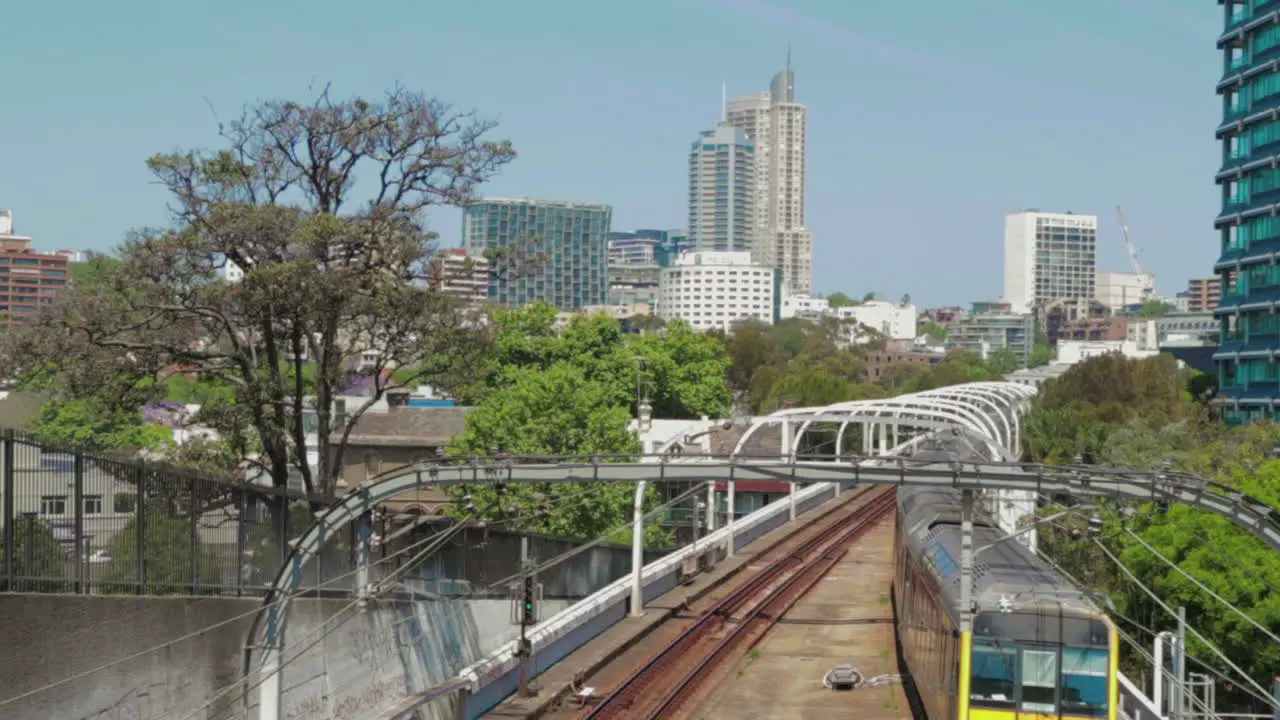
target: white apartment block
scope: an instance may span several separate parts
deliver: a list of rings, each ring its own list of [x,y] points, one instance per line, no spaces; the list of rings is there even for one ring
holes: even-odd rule
[[[1154,294],[1155,286],[1155,277],[1148,273],[1098,271],[1096,275],[1095,298],[1113,311],[1150,300]]]
[[[795,101],[794,77],[788,57],[787,68],[774,76],[769,91],[739,97],[727,102],[726,115],[728,122],[743,129],[755,145],[756,167],[756,235],[753,252],[756,262],[772,265],[782,271],[782,283],[793,293],[807,296],[812,290],[813,237],[806,227],[806,161],[807,107]]]
[[[1004,300],[1013,304],[1015,312],[1026,312],[1048,301],[1060,299],[1094,299],[1097,279],[1096,242],[1098,216],[1069,213],[1047,213],[1036,210],[1028,210],[1007,215],[1005,223],[1005,255]]]
[[[490,281],[489,261],[482,255],[470,254],[458,247],[439,251],[429,265],[428,286],[457,297],[467,304],[479,304],[487,300]]]
[[[754,145],[743,130],[726,123],[720,123],[715,129],[703,132],[693,144],[689,157],[689,238],[695,250],[702,252],[751,252],[756,236],[757,220],[754,204],[757,200],[756,185],[757,181]]]
[[[869,301],[858,305],[831,308],[827,299],[808,296],[791,295],[781,301],[780,318],[785,319],[796,317],[815,320],[825,317],[837,318],[845,323],[844,339],[848,344],[859,344],[868,342],[874,337],[864,330],[872,330],[889,340],[915,340],[917,336],[919,311],[916,305],[879,301]]]
[[[229,259],[226,259],[222,272],[223,279],[229,283],[237,283],[243,280],[244,276],[244,271],[236,264]]]
[[[714,329],[731,330],[734,323],[751,319],[772,324],[776,317],[776,301],[779,291],[778,271],[772,267],[754,263],[750,252],[690,252],[681,254],[672,266],[662,269],[659,293],[659,315],[665,320],[684,320],[697,330],[705,331]]]

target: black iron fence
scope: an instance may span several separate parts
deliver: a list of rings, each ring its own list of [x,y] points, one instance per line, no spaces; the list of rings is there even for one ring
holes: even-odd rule
[[[261,593],[274,576],[288,548],[288,538],[296,537],[312,522],[319,500],[298,491],[213,478],[165,466],[113,459],[48,446],[12,430],[0,429],[0,590],[15,592],[236,595]],[[350,538],[337,538],[306,568],[304,586],[343,589],[352,587]]]

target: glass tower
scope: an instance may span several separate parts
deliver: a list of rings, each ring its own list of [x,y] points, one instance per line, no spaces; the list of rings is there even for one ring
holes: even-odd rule
[[[562,310],[573,310],[586,306],[607,304],[608,295],[607,262],[612,209],[606,205],[524,199],[486,199],[477,200],[463,209],[463,246],[471,253],[480,254],[489,249],[508,249],[541,256],[541,262],[514,274],[499,272],[490,277],[488,293],[490,301],[517,307],[543,300]]]
[[[1216,43],[1223,52],[1223,76],[1217,87],[1223,103],[1223,121],[1215,133],[1222,143],[1222,168],[1215,178],[1221,188],[1222,210],[1214,225],[1220,233],[1221,255],[1214,268],[1221,281],[1221,303],[1214,312],[1220,326],[1219,348],[1214,357],[1219,376],[1219,397],[1227,423],[1236,424],[1277,417],[1277,401],[1280,397],[1280,367],[1275,356],[1280,347],[1280,222],[1280,70],[1276,65],[1280,56],[1280,0],[1221,0],[1225,30]]]
[[[754,143],[747,138],[745,131],[727,123],[720,123],[715,129],[703,132],[692,144],[689,156],[689,239],[695,249],[702,252],[717,251],[752,251],[755,239],[755,216],[754,211],[756,172],[754,164]]]

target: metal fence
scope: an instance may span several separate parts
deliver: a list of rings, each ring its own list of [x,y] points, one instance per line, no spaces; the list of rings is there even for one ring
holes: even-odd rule
[[[99,594],[173,594],[228,595],[260,594],[276,573],[291,538],[301,533],[313,520],[312,504],[302,492],[216,479],[164,466],[116,460],[47,446],[11,430],[0,429],[0,521],[3,531],[0,558],[0,591]],[[350,538],[335,538],[305,572],[305,588],[350,589],[353,563]]]

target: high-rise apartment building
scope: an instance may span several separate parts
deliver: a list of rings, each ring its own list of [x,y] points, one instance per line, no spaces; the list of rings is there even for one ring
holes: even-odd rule
[[[459,299],[465,304],[469,305],[482,303],[487,299],[490,276],[488,259],[481,255],[472,255],[460,248],[451,248],[438,251],[429,264],[428,273],[428,286]]]
[[[755,192],[757,179],[753,144],[743,130],[722,122],[713,130],[705,131],[693,142],[689,157],[689,181],[688,216],[690,239],[694,249],[700,252],[750,252],[756,239]]]
[[[1047,213],[1036,210],[1028,210],[1009,214],[1006,218],[1004,238],[1004,299],[1012,304],[1015,312],[1025,312],[1054,300],[1091,299],[1095,298],[1097,269],[1096,252],[1097,216],[1069,213]]]
[[[1276,299],[1280,297],[1280,268],[1273,262],[1280,249],[1280,183],[1280,121],[1275,114],[1280,107],[1280,28],[1276,3],[1257,0],[1221,0],[1224,29],[1216,44],[1222,51],[1222,76],[1215,89],[1221,97],[1223,118],[1215,133],[1222,144],[1221,168],[1215,179],[1220,186],[1222,210],[1213,223],[1220,232],[1221,253],[1213,271],[1218,275],[1221,300],[1214,312],[1221,322],[1220,343],[1214,359],[1219,375],[1219,395],[1227,422],[1236,424],[1280,417],[1280,367],[1273,358],[1280,345],[1280,316],[1273,311]]]
[[[608,244],[612,212],[608,205],[526,199],[485,198],[472,202],[463,209],[463,247],[472,255],[482,255],[486,249],[505,249],[519,256],[540,256],[541,260],[518,273],[498,272],[491,276],[488,288],[488,299],[510,306],[520,306],[543,300],[562,310],[574,310],[585,306],[606,304],[608,292],[607,270]]]
[[[1222,301],[1222,290],[1221,279],[1216,277],[1208,278],[1193,278],[1188,281],[1188,289],[1185,294],[1187,306],[1184,311],[1197,313],[1214,311]]]
[[[783,283],[790,294],[811,295],[813,244],[812,237],[806,226],[806,157],[807,108],[795,100],[794,78],[788,53],[787,67],[772,78],[770,90],[729,100],[725,109],[728,122],[742,129],[755,144],[756,174],[754,211],[756,236],[752,248],[755,261],[772,265],[782,271]]]
[[[32,238],[14,233],[13,214],[11,210],[0,210],[0,324],[12,324],[37,311],[41,305],[52,303],[58,292],[68,284],[68,260],[67,256],[51,253],[39,253],[32,248]]]

